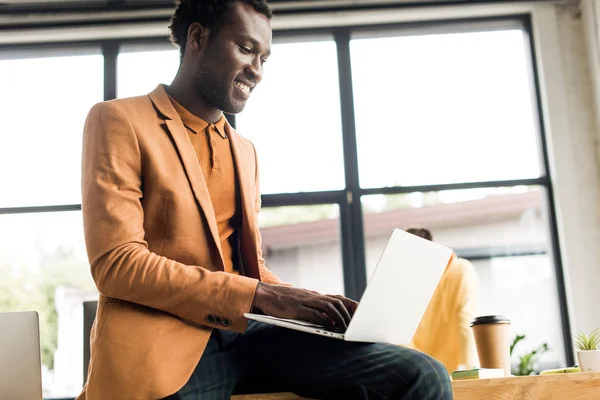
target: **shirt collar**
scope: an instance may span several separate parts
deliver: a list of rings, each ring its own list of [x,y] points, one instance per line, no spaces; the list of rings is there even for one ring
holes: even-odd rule
[[[223,139],[227,138],[225,131],[225,125],[226,119],[223,114],[220,119],[214,124],[210,124],[199,117],[193,114],[188,110],[171,97],[169,96],[173,106],[179,115],[182,120],[183,124],[190,130],[196,134],[203,131],[208,127],[215,130]]]

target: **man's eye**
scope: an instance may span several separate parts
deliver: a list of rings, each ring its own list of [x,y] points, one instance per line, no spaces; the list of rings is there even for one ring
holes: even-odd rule
[[[251,53],[251,49],[249,47],[245,46],[239,46],[240,50],[244,53],[248,54]]]
[[[263,64],[264,65],[267,61],[267,59],[261,59],[261,64]]]

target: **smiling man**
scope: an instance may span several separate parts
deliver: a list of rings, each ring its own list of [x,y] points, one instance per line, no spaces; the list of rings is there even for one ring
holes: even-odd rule
[[[266,266],[262,256],[257,218],[260,205],[257,162],[254,147],[228,124],[222,112],[235,113],[242,111],[254,88],[260,83],[271,48],[271,12],[264,0],[186,0],[179,2],[170,27],[173,42],[181,48],[180,68],[170,86],[160,85],[146,96],[104,102],[93,106],[86,121],[83,144],[82,203],[86,243],[92,274],[100,294],[97,315],[91,334],[91,353],[88,379],[80,399],[227,399],[235,392],[291,391],[307,397],[325,399],[451,399],[449,377],[440,363],[421,353],[392,345],[350,343],[247,321],[242,315],[254,308],[270,316],[299,319],[345,331],[357,303],[342,296],[330,296],[284,285]]]

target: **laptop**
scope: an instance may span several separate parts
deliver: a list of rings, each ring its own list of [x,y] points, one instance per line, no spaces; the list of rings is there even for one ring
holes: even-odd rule
[[[21,400],[42,400],[42,395],[39,320],[37,312],[13,312],[9,313],[0,313],[0,399]]]
[[[345,333],[339,333],[327,330],[321,326],[302,321],[278,318],[252,313],[244,313],[245,318],[282,327],[352,342],[382,342],[399,345],[410,343],[443,273],[453,257],[453,251],[446,247],[395,228],[379,260],[375,270],[360,301],[357,309]]]

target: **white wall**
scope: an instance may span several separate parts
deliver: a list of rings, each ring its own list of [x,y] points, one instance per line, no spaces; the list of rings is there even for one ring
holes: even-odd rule
[[[565,5],[539,5],[534,13],[534,25],[543,92],[546,129],[551,162],[551,172],[553,179],[563,263],[564,267],[573,332],[592,329],[600,325],[600,316],[596,305],[600,303],[600,187],[598,153],[598,114],[594,96],[592,76],[598,73],[598,68],[591,69],[586,37],[579,2],[570,2]]]
[[[593,91],[595,100],[596,122],[600,121],[600,114],[598,111],[598,107],[600,96],[600,5],[598,0],[581,0],[580,11],[582,15],[583,30],[588,57],[588,61],[590,76],[593,83]],[[600,151],[600,146],[597,150]]]

